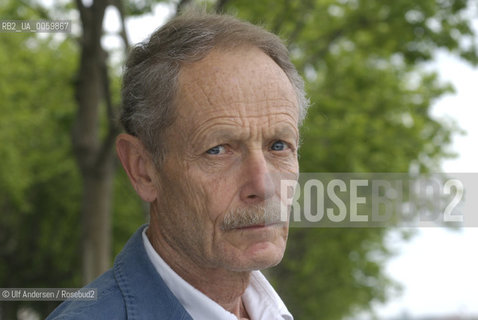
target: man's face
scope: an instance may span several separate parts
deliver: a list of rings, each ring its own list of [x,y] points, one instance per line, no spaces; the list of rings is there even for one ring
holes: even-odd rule
[[[200,266],[238,271],[246,271],[265,268],[279,263],[284,253],[289,225],[276,219],[280,211],[280,177],[296,177],[298,170],[297,152],[298,142],[298,108],[296,96],[290,81],[277,64],[259,49],[250,47],[233,50],[214,50],[201,61],[184,66],[180,72],[177,99],[178,119],[166,132],[166,158],[158,172],[158,222],[162,236],[174,249],[183,254]],[[274,214],[263,220],[264,211]]]

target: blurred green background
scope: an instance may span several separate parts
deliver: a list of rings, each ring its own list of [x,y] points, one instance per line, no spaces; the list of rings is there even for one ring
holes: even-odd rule
[[[108,6],[116,9],[124,20],[145,15],[153,10],[158,3],[167,3],[172,13],[196,1],[112,0],[95,0],[84,6],[81,1],[64,1],[4,0],[0,5],[0,19],[73,19],[73,33],[67,34],[0,33],[0,287],[80,287],[105,265],[85,273],[85,243],[91,234],[104,244],[101,254],[109,264],[133,232],[147,220],[147,209],[139,200],[114,156],[111,137],[119,131],[114,122],[120,101],[121,64],[130,44],[127,38],[119,32],[123,50],[111,49],[102,42],[104,11]],[[478,63],[476,40],[467,15],[472,0],[228,0],[195,2],[212,10],[231,13],[243,19],[262,25],[283,38],[299,71],[304,77],[312,106],[302,131],[301,172],[408,172],[412,168],[423,172],[439,170],[440,160],[453,155],[446,152],[451,136],[461,130],[452,123],[438,121],[430,116],[431,104],[453,88],[439,81],[436,73],[425,67],[438,49],[446,50],[474,65]],[[295,229],[291,230],[286,257],[279,266],[266,272],[296,319],[338,320],[370,308],[371,302],[386,301],[400,286],[384,274],[384,263],[392,253],[383,242],[390,229]],[[44,317],[56,306],[57,302],[0,302],[0,319],[16,319],[18,308],[28,306]],[[106,207],[91,202],[91,187],[106,182],[112,186],[95,193],[106,202]],[[94,113],[93,117],[80,119],[86,108]],[[88,143],[78,140],[78,136],[91,138]],[[151,31],[160,25],[148,25]],[[88,156],[98,160],[88,162]],[[93,230],[100,222],[102,228]],[[85,106],[86,95],[90,102]]]

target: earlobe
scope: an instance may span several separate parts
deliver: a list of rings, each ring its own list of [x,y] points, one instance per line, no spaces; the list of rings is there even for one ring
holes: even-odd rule
[[[116,140],[116,148],[118,156],[135,190],[142,199],[147,202],[153,202],[157,196],[157,192],[155,182],[155,167],[149,153],[138,138],[128,134],[120,134]]]

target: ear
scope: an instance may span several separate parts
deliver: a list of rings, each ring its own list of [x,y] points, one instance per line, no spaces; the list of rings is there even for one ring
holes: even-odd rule
[[[116,140],[116,148],[118,156],[128,176],[131,183],[139,196],[146,202],[153,202],[157,196],[157,191],[155,183],[156,175],[156,169],[149,153],[138,138],[128,134],[120,134]]]

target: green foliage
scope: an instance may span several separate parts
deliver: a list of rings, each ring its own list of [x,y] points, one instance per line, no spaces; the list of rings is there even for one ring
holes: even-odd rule
[[[451,89],[437,82],[436,74],[409,73],[406,66],[393,65],[383,68],[380,61],[371,62],[356,56],[355,51],[344,56],[328,56],[324,63],[326,65],[314,82],[309,82],[309,91],[313,102],[317,101],[311,111],[303,133],[302,164],[302,171],[363,172],[407,172],[412,161],[420,165],[422,170],[436,168],[434,161],[447,155],[442,148],[450,142],[450,128],[445,124],[439,123],[430,116],[428,111],[432,101]],[[412,85],[414,79],[420,81],[417,85]]]
[[[383,1],[379,0],[236,0],[227,2],[226,9],[249,21],[262,24],[286,39],[295,63],[306,80],[307,90],[313,105],[302,132],[301,172],[407,172],[412,164],[424,171],[436,169],[456,128],[449,124],[438,122],[430,117],[429,110],[433,101],[452,89],[437,80],[436,74],[424,71],[419,64],[430,59],[438,47],[464,57],[473,64],[478,63],[475,38],[463,10],[472,1],[460,0]],[[0,287],[75,287],[80,285],[80,218],[81,180],[71,151],[70,132],[76,109],[73,93],[79,49],[71,39],[57,40],[29,35],[0,33],[0,262]],[[392,253],[383,245],[388,229],[292,229],[285,258],[279,266],[271,271],[272,279],[296,319],[341,319],[369,306],[372,301],[384,301],[396,286],[383,272],[384,261]],[[144,220],[144,209],[119,165],[116,178],[113,211],[113,252],[117,254],[131,234]],[[1,16],[14,19],[43,18],[49,14],[33,1],[23,1],[27,6],[8,1],[0,9]],[[158,1],[150,0],[125,1],[125,13],[130,16],[148,13]],[[113,102],[117,105],[119,96],[119,77],[111,72]],[[34,306],[44,313],[53,305],[38,304]],[[4,310],[14,310],[15,304],[3,305]],[[69,3],[63,10],[74,9]]]
[[[0,108],[1,112],[0,123],[0,232],[0,287],[70,287],[77,283],[79,234],[75,227],[79,224],[77,212],[79,193],[77,168],[71,156],[69,136],[64,134],[71,127],[74,107],[72,100],[71,80],[74,69],[75,48],[67,41],[56,42],[49,39],[41,39],[25,34],[2,34],[0,45],[0,79],[2,79]],[[37,305],[41,308],[52,308],[49,304]],[[11,303],[3,308],[11,309]]]
[[[78,62],[78,45],[68,37],[49,36],[19,33],[0,33],[0,160],[0,287],[81,287],[81,244],[80,223],[81,178],[73,155],[70,134],[75,115],[76,105],[74,97],[75,76]],[[131,188],[123,175],[118,175],[115,185],[118,195],[114,205],[115,209],[113,231],[115,238],[115,254],[136,228],[145,221],[139,202],[127,188]],[[29,305],[45,316],[59,303],[53,302],[12,303],[0,302],[0,318],[13,319],[19,306]],[[38,19],[31,9],[13,5],[13,1],[0,8],[0,16],[15,19]],[[118,98],[119,82],[117,75],[113,87]]]
[[[305,229],[291,229],[290,238],[287,251],[287,255],[279,267],[274,270],[275,285],[279,290],[281,295],[297,319],[340,319],[352,311],[360,310],[369,305],[371,300],[384,301],[388,292],[397,287],[393,282],[382,274],[381,268],[389,253],[382,242],[386,229]]]
[[[162,0],[164,1],[158,0],[129,0],[131,1],[126,1],[124,2],[125,8],[125,12],[127,16],[138,16],[152,12],[155,5],[160,2],[171,2],[171,0]]]

